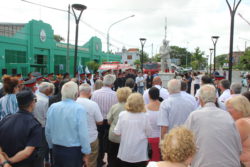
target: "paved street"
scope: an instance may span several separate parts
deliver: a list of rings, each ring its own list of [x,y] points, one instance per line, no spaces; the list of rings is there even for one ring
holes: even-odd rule
[[[232,82],[236,82],[241,83],[242,77],[240,77],[240,71],[233,71],[232,80]],[[242,92],[245,92],[247,90],[246,87],[243,87],[242,90]],[[221,75],[222,73],[223,75],[223,71],[219,71]],[[228,76],[228,70],[227,72],[227,78]]]

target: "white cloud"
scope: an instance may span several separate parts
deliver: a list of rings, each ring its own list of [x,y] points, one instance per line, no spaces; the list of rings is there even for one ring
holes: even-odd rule
[[[97,36],[101,38],[103,43],[103,49],[106,50],[106,35],[109,25],[122,18],[135,14],[135,17],[131,18],[112,27],[110,31],[110,37],[119,41],[127,45],[126,47],[134,46],[140,47],[139,37],[145,37],[147,40],[145,48],[147,52],[151,54],[151,44],[154,43],[154,54],[158,49],[164,36],[164,18],[168,17],[168,36],[171,45],[178,45],[184,47],[188,47],[188,51],[193,51],[195,47],[199,46],[208,55],[209,49],[212,45],[211,36],[216,35],[220,36],[217,47],[217,54],[227,53],[229,45],[229,36],[230,20],[229,11],[227,6],[225,0],[218,1],[218,0],[159,0],[107,0],[103,1],[93,0],[76,0],[72,1],[64,0],[29,0],[36,3],[42,3],[45,5],[67,10],[68,4],[79,3],[83,4],[87,6],[87,10],[83,12],[82,19],[105,34],[101,34],[81,23],[80,22],[79,37],[79,43],[82,44],[88,41],[91,36]],[[66,38],[67,34],[67,13],[44,8],[29,4],[19,0],[10,0],[1,2],[0,18],[1,22],[27,22],[32,19],[42,20],[47,23],[51,24],[56,34],[59,34]],[[243,50],[245,46],[245,42],[238,37],[250,39],[250,26],[236,14],[235,19],[235,31],[234,50]],[[237,11],[250,21],[250,2],[242,1]],[[71,16],[71,42],[74,43],[75,23],[74,18]],[[111,43],[121,49],[123,44],[111,40]],[[110,47],[114,50],[117,48]]]

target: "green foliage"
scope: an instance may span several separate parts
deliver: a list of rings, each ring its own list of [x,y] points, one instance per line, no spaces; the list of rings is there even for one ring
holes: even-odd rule
[[[94,61],[90,61],[86,63],[86,67],[87,65],[88,67],[92,72],[96,72],[98,69],[100,65],[96,62]]]
[[[216,56],[215,59],[217,68],[220,67],[222,67],[224,63],[228,63],[227,56],[227,54],[223,54],[223,55]]]
[[[140,68],[141,63],[140,60],[139,61],[138,59],[134,61],[134,65],[135,65],[137,70],[141,69]]]
[[[146,63],[151,61],[148,54],[149,53],[143,52],[143,63]],[[139,53],[140,57],[141,58],[142,51],[141,49]]]
[[[153,56],[151,60],[153,61],[151,62],[160,62],[161,60],[160,54],[159,53],[157,54],[154,56]]]
[[[180,65],[184,67],[187,63],[187,66],[190,66],[192,54],[188,51],[187,50],[186,48],[182,48],[177,46],[170,46],[171,49],[170,54],[171,58],[172,58],[180,59]]]
[[[192,60],[191,64],[193,69],[196,70],[200,70],[206,67],[207,65],[206,58],[203,57],[204,54],[205,53],[201,51],[199,47],[198,47],[194,49],[196,50],[195,51],[192,55]]]
[[[64,41],[66,40],[62,37],[63,36],[57,35],[55,33],[54,37],[55,41],[59,42]]]
[[[250,50],[247,50],[244,54],[244,55],[240,57],[240,65],[241,69],[246,70],[250,70]]]

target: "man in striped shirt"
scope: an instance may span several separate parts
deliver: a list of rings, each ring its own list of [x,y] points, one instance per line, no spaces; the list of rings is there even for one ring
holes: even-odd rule
[[[101,110],[102,115],[104,119],[103,124],[104,125],[98,125],[98,129],[99,135],[98,133],[99,143],[99,148],[98,163],[97,167],[101,167],[104,163],[103,160],[105,151],[104,148],[104,144],[106,147],[107,143],[107,142],[109,127],[107,120],[107,115],[110,109],[114,104],[118,103],[116,92],[111,89],[115,80],[115,76],[109,74],[104,77],[103,84],[104,85],[101,89],[94,91],[91,100],[92,100],[96,102]]]

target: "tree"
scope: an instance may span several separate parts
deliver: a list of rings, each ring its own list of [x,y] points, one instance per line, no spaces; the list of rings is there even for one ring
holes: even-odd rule
[[[228,62],[227,55],[227,54],[222,54],[224,55],[220,55],[215,57],[216,65],[220,65],[216,68],[221,67],[225,64],[223,63],[227,63]]]
[[[86,67],[87,65],[88,67],[92,72],[96,72],[98,69],[100,65],[101,64],[96,63],[98,62],[92,61],[90,61],[86,63]]]
[[[151,61],[148,54],[149,53],[143,52],[143,63],[146,63]],[[139,52],[140,59],[141,59],[141,55],[142,51],[141,49]]]
[[[160,62],[161,60],[161,55],[159,53],[157,54],[154,56],[153,56],[151,60],[153,61],[151,62]]]
[[[141,61],[138,59],[134,61],[134,65],[135,65],[137,70],[139,70],[140,69]]]
[[[57,36],[55,33],[54,38],[57,42],[65,41],[65,40],[62,36],[58,35]]]
[[[203,57],[204,53],[204,52],[201,51],[199,47],[195,48],[195,51],[192,55],[192,59],[193,61],[191,63],[193,69],[195,70],[199,70],[203,68],[207,65],[206,58]]]
[[[241,69],[248,70],[250,70],[250,50],[246,50],[243,56],[240,57],[240,65]]]
[[[170,46],[171,50],[170,53],[171,59],[175,58],[176,59],[180,59],[180,66],[186,66],[187,63],[187,66],[190,66],[192,54],[188,51],[187,50],[186,48],[182,48],[178,46]]]

